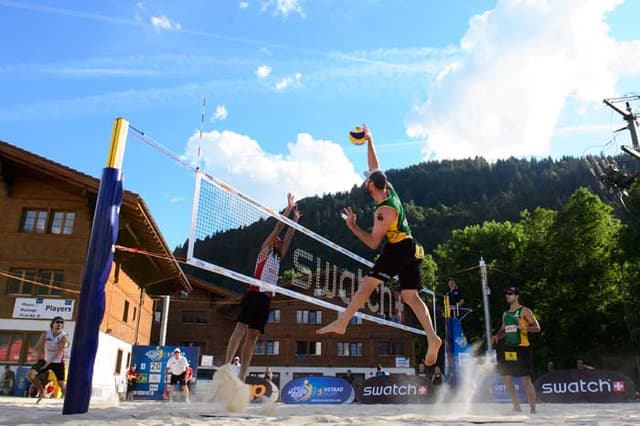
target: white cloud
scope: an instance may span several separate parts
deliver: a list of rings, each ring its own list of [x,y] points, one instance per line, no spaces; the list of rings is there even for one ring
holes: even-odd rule
[[[425,158],[456,158],[480,155],[492,159],[514,156],[548,155],[553,133],[566,102],[570,96],[583,103],[600,102],[602,98],[614,95],[619,70],[615,69],[620,60],[622,47],[611,36],[604,17],[623,0],[569,0],[558,2],[539,0],[498,0],[495,9],[471,18],[467,32],[461,41],[461,55],[440,73],[431,87],[428,100],[412,109],[406,117],[406,132],[411,137],[428,137],[424,152]],[[629,72],[637,71],[638,66],[630,67]]]
[[[297,73],[292,76],[287,76],[278,81],[275,85],[276,92],[277,91],[283,91],[287,89],[293,85],[298,84],[301,78],[301,73]]]
[[[263,0],[261,10],[265,11],[269,9],[274,9],[274,14],[279,15],[286,17],[293,13],[298,13],[301,17],[305,17],[301,4],[303,0]]]
[[[221,120],[221,121],[226,119],[228,115],[228,111],[224,105],[217,105],[217,106],[212,118],[214,120]]]
[[[266,65],[262,65],[258,67],[256,71],[256,75],[261,79],[267,78],[270,74],[272,70],[271,66]]]
[[[163,15],[161,16],[153,16],[150,18],[150,22],[152,25],[158,32],[164,30],[181,30],[182,28],[181,23],[171,21],[168,17]]]
[[[241,1],[239,5],[240,9],[245,9],[249,7],[249,3],[246,1]]]
[[[297,135],[296,141],[288,143],[288,152],[284,154],[272,154],[264,151],[258,142],[248,136],[231,131],[213,131],[204,133],[201,140],[198,131],[188,139],[184,156],[193,161],[196,157],[199,145],[201,148],[201,164],[204,170],[271,207],[281,207],[285,201],[287,192],[292,192],[297,198],[346,190],[363,181],[345,154],[341,146],[331,141],[314,139],[310,134],[302,133]]]

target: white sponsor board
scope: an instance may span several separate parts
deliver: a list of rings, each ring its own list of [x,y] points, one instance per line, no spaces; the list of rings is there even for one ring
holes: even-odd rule
[[[13,318],[46,319],[50,319],[59,316],[66,320],[71,320],[73,315],[74,305],[75,301],[71,299],[55,299],[33,298],[16,298],[14,306]]]

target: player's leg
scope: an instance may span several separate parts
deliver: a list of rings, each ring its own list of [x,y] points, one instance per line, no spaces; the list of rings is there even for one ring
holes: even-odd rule
[[[375,288],[379,286],[382,280],[371,276],[366,276],[349,304],[343,313],[339,315],[337,319],[326,326],[316,331],[317,334],[325,334],[329,333],[344,334],[348,325],[350,320],[355,314],[367,301]]]

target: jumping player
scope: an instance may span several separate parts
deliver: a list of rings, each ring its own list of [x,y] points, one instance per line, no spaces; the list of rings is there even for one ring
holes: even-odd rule
[[[256,286],[249,286],[241,304],[241,310],[234,330],[229,340],[226,352],[225,363],[231,363],[239,348],[242,362],[238,376],[240,380],[244,382],[250,365],[254,349],[259,336],[264,333],[264,328],[269,317],[272,292],[263,290]],[[255,268],[254,277],[262,281],[276,285],[281,261],[287,252],[295,231],[292,227],[287,230],[283,240],[278,236],[284,227],[283,222],[278,221],[274,229],[264,241],[258,255]],[[292,213],[294,222],[298,222],[300,215],[292,194],[288,194],[288,205],[284,213],[284,217]]]
[[[385,238],[386,242],[372,270],[364,279],[358,290],[344,312],[335,321],[315,332],[319,334],[333,333],[344,334],[351,318],[363,306],[377,286],[398,274],[402,300],[410,306],[427,334],[428,350],[423,363],[429,366],[436,363],[442,340],[438,337],[433,328],[428,308],[419,296],[418,291],[421,287],[420,276],[420,265],[424,256],[423,249],[413,239],[401,201],[384,173],[380,169],[373,138],[369,130],[365,125],[364,129],[368,147],[368,170],[363,187],[374,200],[374,225],[371,233],[367,233],[356,224],[356,215],[349,206],[343,212],[347,226],[355,236],[372,249],[377,249]]]

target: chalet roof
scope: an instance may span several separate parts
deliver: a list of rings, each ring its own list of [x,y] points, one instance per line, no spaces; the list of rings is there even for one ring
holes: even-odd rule
[[[136,254],[116,253],[116,258],[123,270],[141,286],[162,282],[173,283],[185,291],[191,292],[192,288],[184,272],[168,246],[142,197],[138,194],[125,190],[120,215],[118,244],[136,248],[163,256],[162,258]],[[100,180],[76,170],[20,148],[0,140],[0,181],[4,182],[5,190],[10,197],[15,176],[24,173],[36,175],[57,181],[57,186],[86,197],[91,213],[95,208]]]

